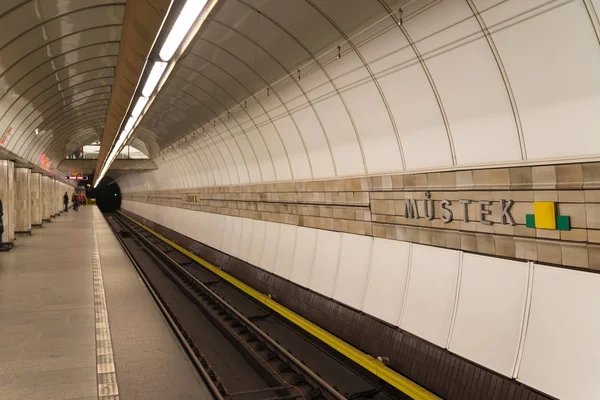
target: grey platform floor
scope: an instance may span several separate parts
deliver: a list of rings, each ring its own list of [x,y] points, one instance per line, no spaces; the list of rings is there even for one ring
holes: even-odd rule
[[[119,393],[117,397],[99,397],[106,400],[155,399],[207,399],[211,397],[190,363],[139,277],[96,206],[85,206],[78,212],[70,212],[34,231],[33,236],[19,236],[13,251],[0,254],[0,400],[77,399],[98,399],[95,323],[92,260],[96,236],[102,271]]]

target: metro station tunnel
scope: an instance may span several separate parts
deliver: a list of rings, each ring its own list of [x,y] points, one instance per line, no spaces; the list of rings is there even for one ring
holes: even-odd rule
[[[257,400],[300,399],[600,400],[600,0],[1,0],[0,17],[0,399],[176,399]]]

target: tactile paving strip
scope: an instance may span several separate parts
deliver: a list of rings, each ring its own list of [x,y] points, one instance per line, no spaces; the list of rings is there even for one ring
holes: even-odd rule
[[[99,400],[119,400],[119,394],[113,352],[104,287],[95,224],[94,225],[94,248],[92,260],[94,287],[96,347],[97,379],[98,396]]]

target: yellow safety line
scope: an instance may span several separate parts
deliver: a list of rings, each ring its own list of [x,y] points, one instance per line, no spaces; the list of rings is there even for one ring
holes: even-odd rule
[[[141,223],[119,211],[120,214],[198,263],[228,282],[276,312],[288,320],[320,340],[404,393],[414,399],[425,400],[440,399],[439,397],[388,367],[373,357],[359,350],[297,314],[276,302],[267,296],[249,286],[175,243]]]

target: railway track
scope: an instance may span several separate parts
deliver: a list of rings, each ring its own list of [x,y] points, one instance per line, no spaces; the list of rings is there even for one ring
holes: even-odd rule
[[[267,399],[371,399],[383,400],[408,398],[359,366],[340,356],[327,346],[281,318],[239,290],[119,214],[108,214],[107,220],[196,367],[216,399],[262,400]]]

